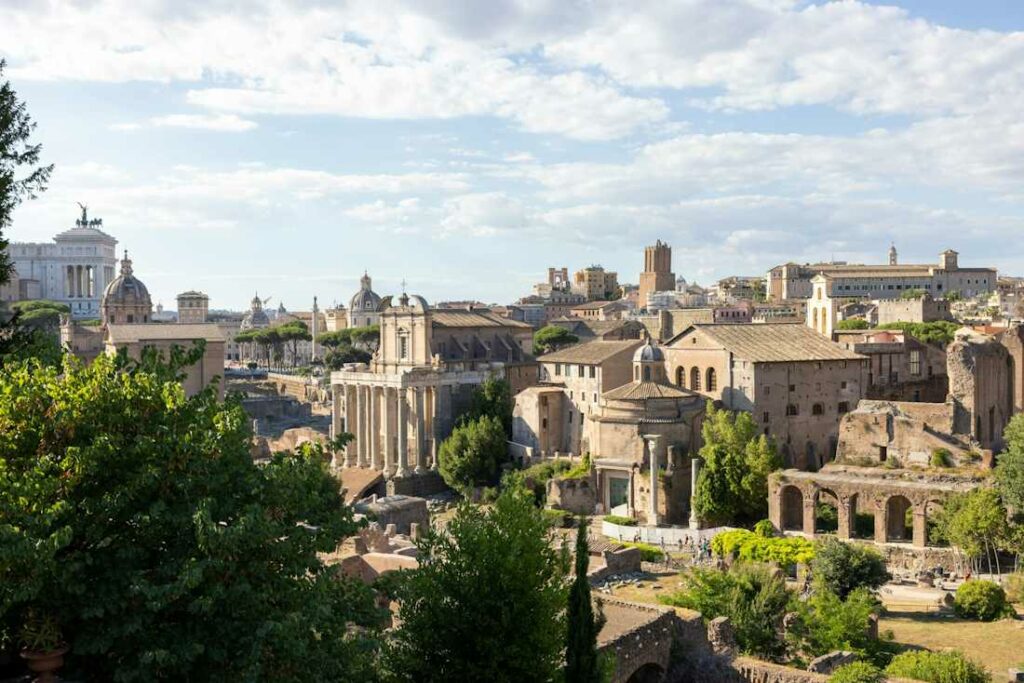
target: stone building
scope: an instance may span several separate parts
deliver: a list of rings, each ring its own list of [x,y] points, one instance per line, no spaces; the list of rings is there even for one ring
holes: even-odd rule
[[[607,300],[613,298],[618,287],[617,273],[605,270],[601,265],[593,265],[575,272],[571,292],[584,297],[587,301]]]
[[[877,310],[877,325],[883,325],[898,322],[905,322],[922,323],[936,321],[953,321],[949,302],[944,299],[934,299],[931,294],[925,292],[921,296],[905,299],[881,299],[876,302]]]
[[[530,373],[535,364],[529,354],[532,344],[532,327],[482,310],[432,310],[423,297],[402,295],[394,306],[387,299],[379,313],[380,345],[369,364],[352,364],[330,375],[333,401],[332,434],[348,432],[356,436],[335,466],[369,468],[388,480],[389,493],[412,493],[439,486],[440,479],[431,471],[437,468],[437,447],[449,435],[457,417],[468,408],[474,389],[490,376],[507,377],[512,381],[536,381]]]
[[[868,358],[842,347],[800,324],[718,325],[692,325],[664,345],[669,379],[677,386],[722,403],[728,409],[749,411],[764,433],[774,438],[788,465],[806,469],[817,469],[834,455],[840,418],[852,409],[863,396],[867,385]]]
[[[663,350],[650,341],[593,341],[540,357],[541,383],[516,394],[513,416],[513,438],[510,447],[514,455],[525,460],[576,454],[590,454],[594,475],[584,486],[603,511],[636,517],[649,524],[685,522],[689,517],[691,486],[691,456],[697,450],[704,399],[697,394],[671,385],[667,380]],[[565,499],[567,492],[560,487],[557,498]],[[578,482],[568,482],[569,488],[581,488]]]
[[[193,290],[190,290],[177,295],[178,318],[177,322],[183,324],[201,324],[206,323],[209,313],[209,297],[205,293]]]
[[[573,307],[570,311],[570,315],[588,320],[605,321],[619,319],[628,313],[629,308],[623,301],[591,301]]]
[[[648,299],[651,294],[656,292],[674,290],[675,286],[675,276],[671,269],[671,247],[658,240],[655,245],[645,247],[644,254],[644,268],[639,277],[639,286],[638,303],[640,308],[645,309],[650,305]]]
[[[353,296],[350,301],[347,324],[348,327],[361,327],[375,325],[379,323],[379,310],[382,299],[372,288],[372,279],[365,271],[360,281],[360,289]]]
[[[968,298],[993,291],[997,283],[997,274],[994,268],[963,268],[958,265],[958,252],[948,249],[940,254],[938,264],[909,265],[905,264],[871,265],[836,263],[799,264],[790,263],[777,266],[768,271],[765,280],[768,299],[775,302],[792,299],[807,299],[813,294],[812,279],[821,273],[830,278],[830,295],[837,297],[884,299],[897,299],[907,290],[922,290],[938,298],[955,291]]]
[[[925,402],[943,402],[948,392],[945,348],[939,345],[922,342],[905,332],[898,330],[841,330],[833,332],[833,339],[843,347],[869,358],[867,385],[864,397],[868,399]]]
[[[100,317],[104,324],[134,324],[151,322],[153,304],[147,288],[133,273],[132,263],[126,250],[121,263],[120,275],[109,282],[104,291],[100,307]]]
[[[88,217],[87,207],[82,206],[81,217],[75,221],[75,227],[55,235],[52,243],[34,243],[12,242],[6,250],[15,269],[17,292],[12,286],[7,300],[46,299],[67,304],[73,319],[99,318],[102,295],[106,287],[115,277],[117,240],[101,230],[102,219]]]

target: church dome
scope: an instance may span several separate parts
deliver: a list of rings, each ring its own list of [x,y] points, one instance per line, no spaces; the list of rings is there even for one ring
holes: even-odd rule
[[[251,309],[244,315],[240,325],[241,330],[257,329],[269,326],[270,322],[269,317],[263,309],[262,302],[257,293],[251,301]]]
[[[104,323],[126,324],[150,322],[153,309],[151,298],[147,288],[133,273],[132,264],[126,251],[121,263],[120,275],[112,280],[105,288],[101,302],[101,315]]]
[[[360,281],[360,290],[350,299],[350,310],[352,313],[377,312],[381,302],[381,297],[372,290],[372,280],[365,272]]]
[[[664,361],[664,354],[660,347],[653,345],[649,337],[645,344],[637,349],[633,357],[633,362],[660,362]]]

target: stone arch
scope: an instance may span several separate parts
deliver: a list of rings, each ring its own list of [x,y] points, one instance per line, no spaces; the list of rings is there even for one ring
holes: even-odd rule
[[[638,668],[626,679],[626,683],[660,683],[664,678],[666,671],[658,662],[647,662]]]
[[[913,505],[909,499],[902,495],[898,494],[889,497],[885,504],[886,531],[885,538],[886,542],[909,542],[913,539],[912,522],[908,529],[907,518],[907,513],[913,510]]]
[[[685,388],[686,384],[686,370],[684,366],[680,366],[676,368],[675,375],[675,384],[681,388]]]
[[[875,519],[876,511],[871,505],[869,500],[862,510],[861,507],[859,494],[855,493],[848,497],[849,512],[851,519],[851,537],[867,540],[874,540],[875,534]]]
[[[801,489],[793,485],[784,485],[779,493],[781,514],[780,516],[782,531],[804,531],[804,495]]]
[[[701,374],[699,368],[695,366],[696,367],[691,368],[690,375],[690,389],[694,391],[701,391]]]
[[[717,379],[716,372],[714,368],[708,367],[706,373],[706,383],[705,381],[706,390],[710,392],[717,390]]]
[[[815,533],[833,534],[838,532],[841,518],[846,518],[841,512],[842,504],[838,495],[830,489],[824,488],[817,490],[814,495],[815,527]]]

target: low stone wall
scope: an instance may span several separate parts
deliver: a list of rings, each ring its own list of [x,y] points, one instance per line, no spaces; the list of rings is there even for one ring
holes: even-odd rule
[[[733,668],[737,675],[737,681],[744,681],[748,683],[827,683],[829,676],[800,670],[746,657],[738,657],[733,662]]]
[[[422,474],[414,474],[406,477],[389,479],[386,484],[386,491],[389,496],[398,494],[410,496],[422,497],[447,491],[448,487],[437,471],[429,471]]]
[[[625,683],[638,671],[646,666],[655,667],[663,674],[668,670],[673,642],[675,637],[676,615],[672,609],[623,601],[612,598],[602,598],[602,604],[610,623],[617,613],[628,613],[633,624],[603,643],[599,642],[599,651],[614,652],[616,667],[611,683]]]
[[[547,504],[550,508],[568,511],[578,515],[593,515],[597,500],[595,489],[589,477],[583,478],[568,478],[564,479],[554,478],[548,480],[546,494]]]
[[[688,539],[691,545],[702,539],[710,539],[719,533],[731,530],[731,527],[719,527],[695,530],[684,527],[652,527],[639,525],[635,526],[618,525],[602,520],[602,533],[605,537],[619,541],[648,543],[660,547],[663,542],[667,550],[677,550],[685,547]]]
[[[639,549],[628,547],[622,547],[615,549],[606,550],[601,553],[603,566],[588,573],[588,579],[592,582],[600,582],[612,576],[637,572],[641,572],[641,553]]]

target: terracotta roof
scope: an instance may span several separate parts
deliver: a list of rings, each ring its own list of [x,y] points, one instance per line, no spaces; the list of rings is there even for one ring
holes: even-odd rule
[[[697,395],[692,392],[671,385],[650,381],[634,381],[604,393],[603,398],[611,400],[636,400],[689,398]]]
[[[204,339],[215,342],[224,342],[225,338],[219,326],[215,324],[172,324],[151,323],[147,324],[110,324],[107,329],[109,342],[118,343],[126,343],[152,341],[185,341],[197,339]]]
[[[599,364],[621,352],[627,352],[631,353],[643,343],[641,340],[611,341],[598,340],[572,346],[541,356],[537,360],[541,362],[560,362],[586,364]]]
[[[848,350],[812,330],[804,324],[794,323],[766,323],[762,324],[718,324],[693,326],[721,345],[740,359],[752,362],[787,362],[837,360],[865,360],[864,356]]]
[[[501,317],[489,311],[478,311],[447,309],[431,309],[430,313],[433,325],[443,327],[458,327],[462,328],[475,327],[503,327],[523,329],[533,329],[529,324]]]

